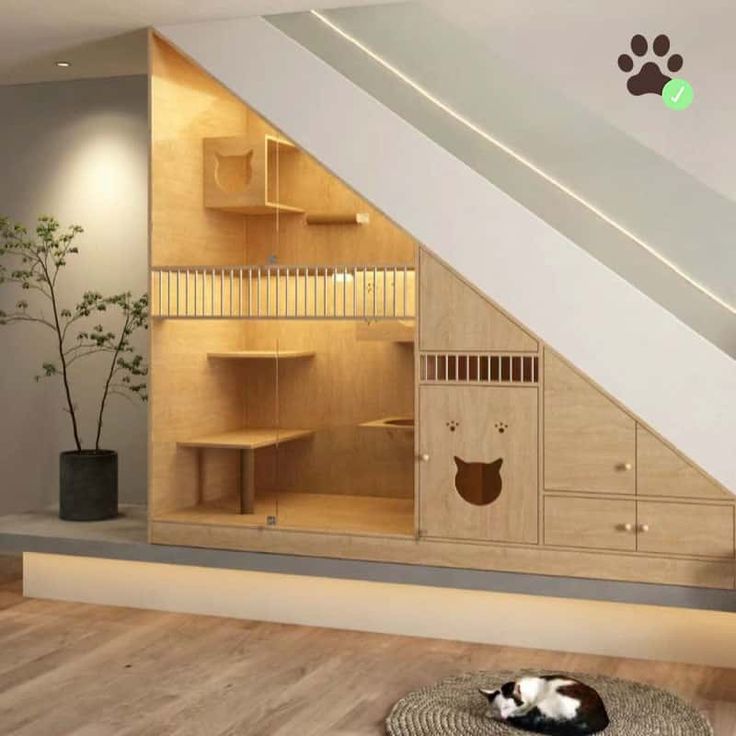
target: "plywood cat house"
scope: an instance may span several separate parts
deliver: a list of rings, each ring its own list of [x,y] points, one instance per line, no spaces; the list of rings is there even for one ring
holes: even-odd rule
[[[734,498],[483,294],[476,290],[227,91],[155,36],[151,43],[152,120],[150,538],[157,543],[727,588],[734,588]]]

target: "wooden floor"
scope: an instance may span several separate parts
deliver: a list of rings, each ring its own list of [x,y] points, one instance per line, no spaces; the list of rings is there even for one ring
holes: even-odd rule
[[[18,563],[6,560],[0,564],[0,734],[31,736],[286,736],[381,736],[383,719],[392,703],[408,690],[465,670],[532,667],[596,672],[636,679],[672,689],[702,709],[712,722],[716,736],[736,735],[736,670],[679,665],[350,632],[25,599],[21,597]]]
[[[278,493],[259,492],[256,496],[253,514],[239,514],[239,500],[235,497],[176,511],[171,511],[157,516],[156,520],[186,523],[257,527],[265,527],[269,516],[276,517],[279,529],[291,529],[341,533],[413,536],[415,523],[413,499],[365,496],[284,492]]]

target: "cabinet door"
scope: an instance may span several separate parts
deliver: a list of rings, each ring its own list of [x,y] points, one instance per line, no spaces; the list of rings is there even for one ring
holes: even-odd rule
[[[494,387],[422,386],[420,390],[419,445],[424,461],[420,463],[420,531],[423,535],[442,538],[521,542],[537,542],[538,466],[538,395],[536,387]]]
[[[728,558],[734,558],[734,507],[730,505],[713,505],[651,501],[638,501],[638,551],[643,552]]]
[[[635,478],[636,446],[635,421],[580,375],[549,350],[544,351],[544,401],[545,487],[549,490],[565,490],[595,492],[634,493],[636,488]]]
[[[548,545],[617,550],[636,550],[636,501],[547,495],[544,501],[544,543]]]
[[[730,494],[708,478],[646,429],[638,424],[637,429],[637,492],[642,495],[669,496],[700,498],[731,499]]]

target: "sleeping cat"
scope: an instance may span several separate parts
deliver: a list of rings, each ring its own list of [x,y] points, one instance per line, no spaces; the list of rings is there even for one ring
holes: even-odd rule
[[[608,727],[609,719],[603,702],[595,690],[582,682],[560,675],[543,675],[539,676],[525,676],[514,682],[507,682],[500,689],[492,690],[479,689],[490,703],[490,716],[520,729],[551,736],[584,736],[598,733]]]

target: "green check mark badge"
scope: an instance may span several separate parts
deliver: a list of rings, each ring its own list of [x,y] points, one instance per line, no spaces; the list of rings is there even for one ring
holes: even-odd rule
[[[674,110],[682,110],[686,109],[692,104],[694,97],[694,92],[691,84],[683,79],[674,78],[670,80],[664,87],[662,91],[662,98],[666,106]]]

